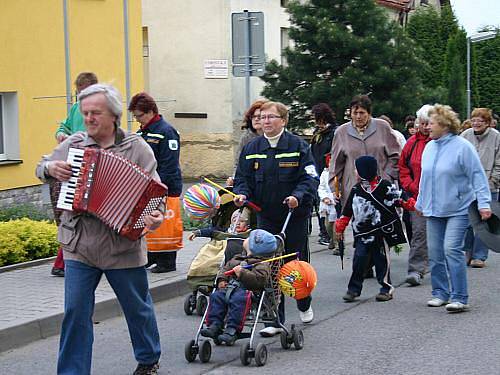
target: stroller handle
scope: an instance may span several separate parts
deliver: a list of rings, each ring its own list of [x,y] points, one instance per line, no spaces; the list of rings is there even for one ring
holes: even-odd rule
[[[294,209],[293,208],[289,208],[289,210],[284,223],[280,233],[284,235],[290,219]]]
[[[286,254],[281,256],[275,257],[268,259],[253,264],[249,264],[241,267],[245,269],[250,269],[254,267],[256,265],[262,263],[270,262],[290,257],[294,256],[299,258],[300,252],[293,252],[295,253]],[[232,269],[223,273],[225,274],[223,275],[228,276],[234,274],[234,269]]]

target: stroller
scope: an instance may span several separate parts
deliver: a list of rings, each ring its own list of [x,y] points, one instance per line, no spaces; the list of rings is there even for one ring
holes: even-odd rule
[[[283,329],[280,338],[281,345],[283,349],[289,349],[293,344],[296,350],[303,349],[304,337],[301,329],[292,324],[289,329],[279,321],[278,307],[282,296],[278,282],[278,275],[284,259],[274,259],[280,257],[284,251],[284,241],[285,237],[284,233],[292,212],[290,211],[285,221],[284,225],[280,234],[276,235],[278,243],[278,248],[275,253],[275,258],[271,258],[271,272],[265,288],[261,292],[252,292],[252,301],[250,310],[244,323],[244,328],[238,335],[237,339],[249,339],[240,347],[240,357],[241,363],[245,366],[249,365],[254,357],[257,366],[263,366],[267,361],[268,354],[266,345],[260,342],[255,346],[255,335],[258,323],[275,325]],[[200,340],[200,333],[205,324],[208,309],[206,309],[199,325],[194,339],[190,340],[185,347],[185,357],[188,362],[193,362],[198,355],[200,360],[203,364],[210,361],[212,350],[210,339]],[[221,343],[218,338],[213,340],[215,345],[219,346]]]
[[[211,221],[212,227],[219,229],[219,235],[201,248],[198,254],[193,261],[188,272],[187,280],[192,290],[191,294],[185,297],[184,304],[184,311],[186,315],[191,315],[196,311],[197,315],[201,316],[204,314],[208,301],[208,295],[213,291],[213,283],[221,264],[243,251],[242,242],[249,235],[231,233],[231,215],[237,208],[233,202],[232,196],[220,189],[219,194],[221,198],[221,206]],[[254,220],[251,215],[250,223]],[[229,229],[229,233],[222,233],[228,231]]]

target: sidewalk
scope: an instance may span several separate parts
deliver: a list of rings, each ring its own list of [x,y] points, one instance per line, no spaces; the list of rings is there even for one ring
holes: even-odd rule
[[[59,334],[63,316],[64,302],[64,278],[51,276],[52,261],[41,265],[0,273],[0,352],[6,351],[27,344],[36,340]],[[184,248],[177,253],[177,271],[160,274],[148,273],[150,288],[153,300],[157,302],[188,294],[191,292],[186,280],[187,273],[191,262],[200,249],[209,239],[203,238],[198,238],[193,241],[186,240],[189,232],[184,232]],[[96,303],[94,315],[94,323],[123,314],[112,289],[104,276],[96,291]],[[317,245],[316,226],[310,238],[310,246],[312,252],[325,250],[325,246]]]
[[[59,333],[64,310],[64,278],[50,276],[52,262],[41,265],[0,273],[0,352],[24,345],[33,341]],[[151,293],[155,302],[187,294],[191,291],[186,281],[187,272],[192,260],[202,245],[207,242],[207,238],[198,238],[193,241],[186,240],[189,232],[184,232],[184,248],[177,253],[177,271],[159,274],[148,273]],[[96,291],[96,304],[94,316],[95,323],[121,314],[121,309],[111,288],[105,277],[103,277]]]

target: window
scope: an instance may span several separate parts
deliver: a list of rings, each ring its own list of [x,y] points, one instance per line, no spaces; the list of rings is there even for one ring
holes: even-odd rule
[[[18,100],[16,92],[0,92],[0,161],[17,161],[20,155],[19,148],[18,112]]]
[[[280,3],[281,7],[287,7],[289,2],[289,0],[281,0]]]
[[[290,46],[290,41],[288,32],[288,28],[280,28],[281,34],[281,65],[285,66],[289,65],[287,63],[286,57],[284,55],[284,50],[288,47]]]

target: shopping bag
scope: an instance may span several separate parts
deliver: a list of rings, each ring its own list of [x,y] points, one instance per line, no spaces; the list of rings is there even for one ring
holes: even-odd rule
[[[183,226],[180,207],[181,205],[179,197],[168,197],[166,203],[165,219],[159,228],[154,231],[147,234],[146,236],[147,248],[149,252],[154,252],[177,251],[183,247]]]

